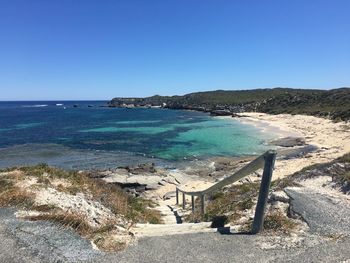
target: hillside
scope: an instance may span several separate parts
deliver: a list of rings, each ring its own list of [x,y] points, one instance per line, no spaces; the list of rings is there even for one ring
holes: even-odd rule
[[[251,111],[255,111],[273,114],[287,113],[294,114],[304,114],[317,116],[328,117],[334,120],[350,120],[350,88],[344,88],[329,90],[313,90],[301,89],[275,88],[273,89],[262,89],[248,90],[226,91],[222,90],[192,93],[181,96],[155,96],[144,98],[115,98],[109,102],[109,107],[146,107],[159,106],[172,109],[190,109],[204,111],[219,115],[228,115],[239,112]]]

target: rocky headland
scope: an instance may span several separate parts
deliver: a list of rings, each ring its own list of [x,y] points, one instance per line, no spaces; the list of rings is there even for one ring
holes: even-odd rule
[[[143,98],[114,98],[108,104],[109,107],[117,107],[136,108],[140,107],[153,108],[162,108],[192,110],[208,112],[216,116],[231,116],[237,113],[248,112],[259,112],[273,114],[303,114],[327,118],[338,121],[350,120],[350,88],[344,88],[329,90],[313,90],[301,89],[275,88],[273,89],[261,89],[249,90],[227,91],[222,90],[214,91],[192,93],[181,96],[155,96]]]

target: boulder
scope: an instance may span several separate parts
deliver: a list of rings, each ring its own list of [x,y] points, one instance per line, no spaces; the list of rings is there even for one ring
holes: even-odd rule
[[[228,110],[214,110],[210,112],[211,115],[216,116],[232,116],[232,112]]]
[[[269,198],[269,202],[275,202],[279,201],[277,202],[289,203],[290,198],[289,197],[284,191],[274,191],[276,192],[272,192]]]
[[[135,166],[129,166],[124,168],[127,169],[129,173],[135,174],[152,173],[156,173],[157,171],[154,163],[144,163],[146,164],[142,164]]]
[[[273,145],[284,147],[289,147],[300,146],[305,145],[305,139],[302,137],[284,137],[286,138],[282,138],[271,141],[270,144]]]

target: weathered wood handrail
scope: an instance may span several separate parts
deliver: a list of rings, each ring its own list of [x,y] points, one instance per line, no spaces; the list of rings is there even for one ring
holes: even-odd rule
[[[266,204],[272,176],[276,155],[276,151],[272,150],[269,150],[242,168],[238,171],[206,189],[201,191],[187,191],[183,190],[178,187],[176,189],[176,205],[180,204],[179,203],[179,193],[182,193],[182,206],[184,210],[186,203],[185,195],[190,195],[191,197],[192,212],[196,211],[195,210],[195,206],[194,199],[195,196],[200,197],[201,205],[201,214],[203,215],[205,212],[205,196],[221,189],[225,186],[233,183],[251,174],[259,169],[264,168],[263,173],[255,215],[252,228],[252,233],[257,233],[261,231],[263,223]]]

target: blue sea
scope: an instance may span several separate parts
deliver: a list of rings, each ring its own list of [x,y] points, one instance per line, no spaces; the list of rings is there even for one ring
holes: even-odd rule
[[[236,120],[217,118],[201,112],[163,109],[142,109],[106,108],[106,101],[38,101],[34,102],[0,102],[0,167],[34,164],[43,162],[67,168],[88,169],[103,169],[145,162],[154,162],[160,165],[175,166],[179,163],[196,160],[202,160],[218,156],[229,156],[236,157],[259,154],[265,151],[268,147],[265,142],[272,138],[255,127],[244,124]]]

